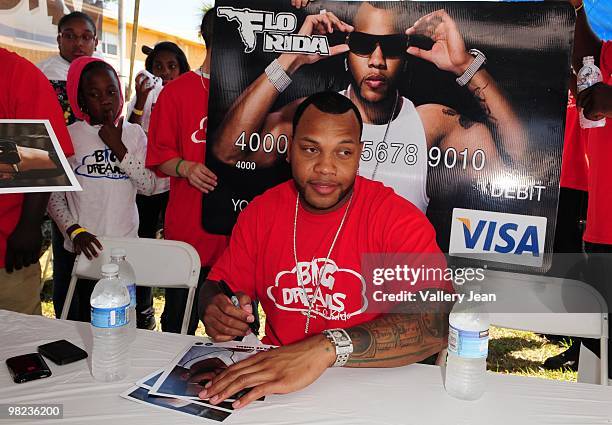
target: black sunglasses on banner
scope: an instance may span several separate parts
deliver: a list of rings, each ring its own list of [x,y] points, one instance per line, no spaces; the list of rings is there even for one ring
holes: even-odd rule
[[[352,32],[347,35],[346,41],[351,52],[359,56],[369,56],[379,45],[385,58],[397,58],[404,55],[408,46],[408,37],[404,34],[376,35],[360,32]]]

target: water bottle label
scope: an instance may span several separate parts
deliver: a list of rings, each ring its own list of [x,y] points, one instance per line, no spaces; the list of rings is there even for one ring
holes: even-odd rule
[[[489,331],[466,331],[455,328],[451,325],[449,327],[448,350],[461,357],[468,358],[486,358],[488,354],[488,349]]]
[[[136,305],[136,286],[135,284],[131,284],[127,286],[129,292],[130,298],[130,305],[131,307],[135,307]]]
[[[124,326],[129,322],[128,311],[129,304],[124,306],[112,308],[101,308],[91,307],[91,325],[98,328],[115,328]]]

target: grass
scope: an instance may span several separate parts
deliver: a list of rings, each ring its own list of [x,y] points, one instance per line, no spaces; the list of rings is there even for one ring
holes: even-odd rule
[[[495,372],[565,381],[576,381],[577,373],[570,370],[549,370],[543,369],[542,365],[545,360],[562,352],[568,347],[567,342],[563,341],[559,342],[551,341],[540,335],[534,333],[501,328],[491,327],[490,332],[489,355],[487,359],[487,369]],[[51,298],[52,290],[52,274],[50,266],[43,278],[45,282],[41,296],[43,315],[51,318],[55,317]],[[157,331],[161,331],[160,324],[160,318],[164,305],[163,290],[155,288],[153,292],[154,296],[154,306],[156,314]],[[195,335],[206,336],[201,321]],[[260,307],[261,329],[265,327],[265,314]],[[43,269],[48,256],[48,250],[41,259],[41,265]]]

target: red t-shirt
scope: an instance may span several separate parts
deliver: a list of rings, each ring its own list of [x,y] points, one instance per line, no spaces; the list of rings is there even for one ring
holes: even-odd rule
[[[62,110],[57,100],[56,94],[46,77],[33,64],[16,54],[0,47],[0,119],[49,119],[65,155],[70,157],[73,153],[73,147],[65,123]],[[0,268],[4,268],[5,264],[6,246],[7,239],[13,231],[20,218],[24,194],[0,194]]]
[[[362,253],[441,253],[435,241],[435,231],[424,215],[412,204],[394,193],[392,189],[362,177],[357,177],[350,209],[328,262],[327,271],[331,267],[332,273],[321,274],[320,293],[313,304],[308,334],[315,334],[331,328],[346,328],[370,321],[380,314],[366,308],[367,283],[362,275]],[[303,339],[308,305],[296,275],[296,265],[293,253],[293,234],[296,198],[297,194],[293,181],[288,181],[267,191],[254,199],[240,215],[233,231],[229,246],[208,275],[211,280],[223,280],[236,292],[244,292],[253,299],[259,299],[266,314],[266,335],[264,342],[276,345],[289,344]],[[323,267],[334,237],[344,215],[346,206],[327,214],[314,214],[304,210],[300,204],[297,223],[297,257],[306,292],[312,294],[319,269]]]
[[[607,118],[605,127],[588,129],[587,149],[589,160],[589,198],[587,216],[587,225],[584,240],[592,243],[607,244],[612,244],[612,222],[610,215],[612,208],[612,168],[609,163],[612,156],[612,118]],[[600,67],[604,82],[612,86],[612,41],[605,41],[603,45],[600,62]]]
[[[568,102],[566,114],[566,121],[561,171],[560,186],[567,188],[584,191],[588,191],[588,159],[586,149],[587,132],[579,126],[579,115],[574,96],[568,91]]]
[[[157,166],[171,159],[180,157],[186,160],[204,163],[205,158],[209,79],[195,72],[188,72],[166,86],[162,91],[153,109],[149,130],[146,165],[155,170],[161,177],[166,175],[157,170]],[[223,235],[214,235],[207,232],[202,228],[202,192],[190,185],[186,178],[171,177],[169,200],[166,211],[164,232],[166,239],[183,241],[192,245],[198,251],[202,266],[211,266],[227,246],[228,237]]]

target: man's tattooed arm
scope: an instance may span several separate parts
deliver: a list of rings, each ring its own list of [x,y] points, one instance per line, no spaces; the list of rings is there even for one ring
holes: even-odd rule
[[[527,146],[527,138],[525,130],[507,96],[496,83],[491,75],[485,70],[481,68],[470,81],[467,86],[480,105],[487,118],[487,123],[492,132],[493,138],[498,146],[515,162],[520,162],[525,159],[525,153]]]
[[[460,125],[463,129],[467,129],[471,128],[474,124],[474,121],[473,121],[468,117],[464,115],[459,114],[456,110],[449,108],[444,108],[442,111],[444,115],[450,116],[453,117],[458,117],[458,121]]]
[[[369,322],[347,329],[353,343],[353,352],[346,366],[351,367],[394,367],[406,365],[420,361],[439,352],[446,347],[448,332],[448,314],[440,313],[415,313],[411,314],[397,313],[389,313]]]

